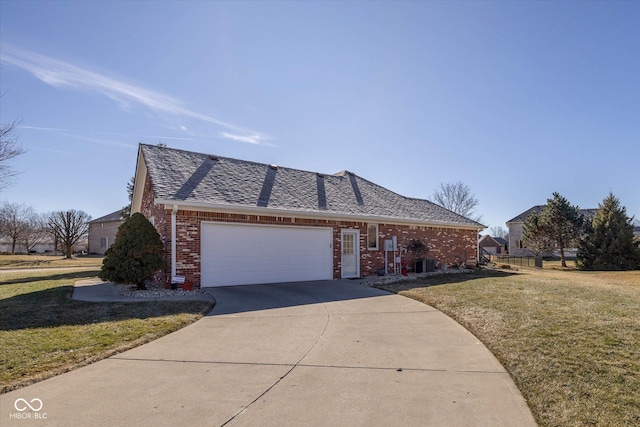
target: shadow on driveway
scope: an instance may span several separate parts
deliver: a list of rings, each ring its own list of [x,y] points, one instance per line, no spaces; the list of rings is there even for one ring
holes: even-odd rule
[[[328,281],[300,282],[220,287],[206,288],[209,293],[213,295],[216,301],[215,308],[207,315],[212,316],[271,310],[289,307],[294,307],[377,297],[390,294],[385,291],[364,286],[357,286],[358,281],[342,280]]]

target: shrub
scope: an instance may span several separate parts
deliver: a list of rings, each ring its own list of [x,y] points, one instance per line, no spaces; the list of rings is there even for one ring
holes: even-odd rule
[[[627,270],[640,269],[640,251],[639,242],[635,239],[632,219],[626,215],[626,209],[611,192],[602,202],[592,220],[585,223],[583,230],[584,235],[578,247],[577,261],[580,268],[586,270]]]
[[[145,280],[152,278],[154,274],[164,266],[163,245],[159,235],[151,223],[141,213],[135,213],[123,222],[118,230],[114,244],[106,251],[99,277],[103,280],[107,280],[116,283],[129,283],[136,284],[139,289],[146,289]]]
[[[413,254],[415,259],[421,259],[429,250],[428,246],[420,239],[410,239],[407,244],[407,251]]]

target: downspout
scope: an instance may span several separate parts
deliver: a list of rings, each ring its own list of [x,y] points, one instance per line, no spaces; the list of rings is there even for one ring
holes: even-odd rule
[[[173,277],[176,276],[176,243],[176,218],[178,209],[178,205],[174,203],[173,208],[171,215],[171,281],[173,281]]]
[[[481,259],[480,255],[479,236],[478,238],[479,234],[483,229],[478,229],[476,232],[476,253],[477,251],[476,262],[478,264],[480,264]]]

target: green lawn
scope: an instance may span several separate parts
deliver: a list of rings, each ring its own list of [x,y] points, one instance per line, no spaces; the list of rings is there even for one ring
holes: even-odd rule
[[[44,255],[0,255],[0,270],[15,269],[26,269],[52,267],[100,267],[102,264],[103,257],[98,255],[84,256],[75,256],[68,260],[62,256]]]
[[[417,281],[386,285],[383,288],[432,305],[452,317],[473,333],[495,354],[511,375],[530,406],[539,424],[543,426],[640,426],[640,272],[589,272],[553,270],[526,270],[517,272],[502,271],[436,276]]]
[[[87,271],[41,271],[33,273],[0,273],[0,377],[1,393],[38,381],[95,361],[152,340],[177,330],[195,321],[212,309],[212,303],[200,301],[114,303],[93,303],[71,300],[73,282],[77,280],[96,277],[98,269]]]

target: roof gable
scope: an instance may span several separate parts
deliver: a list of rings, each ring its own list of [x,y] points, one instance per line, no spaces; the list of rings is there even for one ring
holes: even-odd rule
[[[91,223],[106,222],[117,221],[121,221],[123,220],[122,213],[122,209],[118,210],[106,215],[93,220],[89,221],[90,225]]]
[[[492,236],[488,235],[485,235],[481,237],[479,241],[479,245],[482,247],[496,247],[500,246],[500,242],[499,244]]]
[[[537,205],[533,207],[513,218],[507,222],[507,224],[515,222],[524,222],[527,216],[528,216],[532,213],[538,214],[541,212],[545,205]],[[580,214],[587,218],[593,218],[597,210],[598,209],[579,209]]]
[[[494,241],[501,245],[507,245],[508,243],[504,238],[500,237],[493,237]]]
[[[268,209],[312,213],[367,217],[383,217],[400,220],[477,228],[485,228],[481,224],[459,215],[429,201],[402,196],[349,172],[330,175],[187,151],[152,145],[140,144],[140,149],[152,187],[156,203],[251,209]]]

